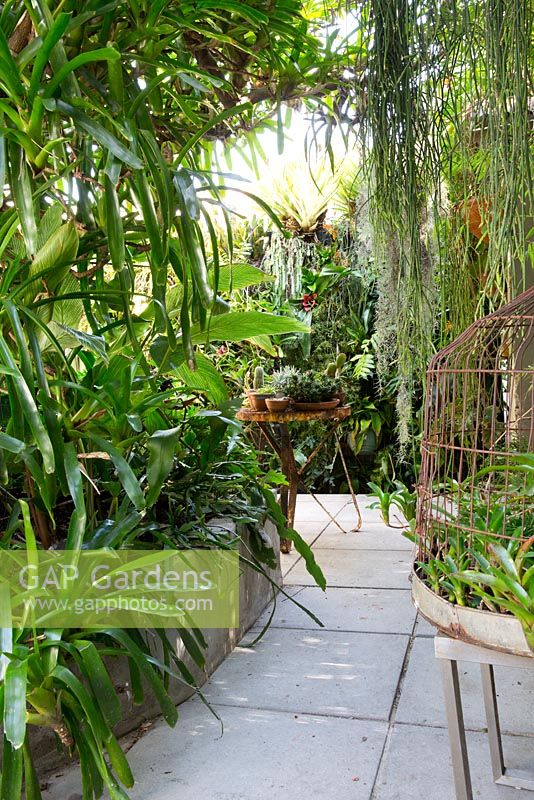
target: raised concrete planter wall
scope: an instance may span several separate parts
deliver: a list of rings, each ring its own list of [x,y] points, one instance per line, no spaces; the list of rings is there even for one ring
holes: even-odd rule
[[[208,645],[205,653],[205,670],[199,669],[186,652],[178,631],[168,630],[169,639],[174,639],[177,652],[194,676],[200,687],[233,649],[247,630],[253,625],[271,600],[273,595],[271,583],[264,575],[245,565],[240,580],[240,626],[236,629],[209,629],[202,631]],[[144,722],[161,714],[159,706],[147,688],[143,706],[132,706],[129,688],[129,678],[126,658],[108,660],[108,668],[115,686],[120,687],[123,700],[123,718],[116,731],[119,736],[129,733],[137,728]],[[31,731],[32,745],[38,771],[43,774],[56,771],[66,764],[66,759],[57,749],[55,737],[51,731],[39,728]],[[271,539],[277,562],[277,569],[268,571],[269,577],[281,586],[282,580],[280,561],[279,539],[275,526],[268,520],[264,528],[265,534]],[[172,679],[170,693],[177,705],[188,699],[195,692],[188,686]],[[212,526],[235,530],[235,525],[231,520],[221,519],[212,522]],[[242,555],[250,559],[250,553],[247,547],[249,537],[245,534],[241,548]]]

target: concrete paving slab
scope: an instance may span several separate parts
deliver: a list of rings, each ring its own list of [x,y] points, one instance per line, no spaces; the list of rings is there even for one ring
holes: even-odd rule
[[[312,544],[317,540],[321,533],[327,526],[329,524],[329,520],[324,519],[309,521],[311,520],[302,520],[296,519],[294,523],[294,527],[300,535],[308,544]]]
[[[396,725],[388,743],[372,800],[404,800],[422,797],[431,800],[452,800],[455,796],[447,731],[441,729]],[[491,769],[487,736],[481,733],[470,733],[467,737],[474,797],[483,800],[528,800],[531,793],[507,787],[500,787],[493,783]],[[531,767],[534,759],[534,738],[505,736],[503,740],[506,758],[510,767],[519,768]]]
[[[345,528],[346,533],[341,532],[335,524],[331,523],[322,532],[314,545],[314,549],[359,549],[382,550],[404,550],[411,553],[414,545],[398,530],[389,528],[382,523],[364,521],[362,527],[359,531],[352,531],[345,523],[339,522]]]
[[[315,550],[316,559],[324,573],[328,586],[339,586],[357,588],[392,588],[407,589],[410,585],[408,579],[411,568],[410,554],[404,551],[338,550]],[[299,560],[287,575],[284,582],[288,585],[314,585],[315,581],[309,574],[303,561]]]
[[[334,516],[337,509],[331,509],[326,506],[326,511],[313,501],[308,501],[310,502],[298,503],[295,512],[295,521],[306,522],[323,522],[327,524],[332,520],[330,515]]]
[[[129,794],[132,800],[254,800],[271,800],[288,796],[298,800],[330,797],[335,786],[335,800],[369,800],[384,742],[387,726],[382,723],[308,716],[249,709],[223,709],[224,735],[217,720],[201,705],[192,703],[182,708],[181,718],[173,731],[159,721],[128,752],[137,782]],[[72,773],[56,783],[53,793],[45,793],[45,800],[64,800],[80,789]]]
[[[319,587],[288,587],[295,598],[303,605],[308,608],[323,622],[326,630],[335,630],[410,634],[413,629],[416,613],[409,590],[361,589],[328,588],[325,594]],[[280,594],[272,623],[274,627],[319,630],[315,622],[293,603]],[[258,625],[265,625],[272,610],[268,609],[258,621]]]
[[[420,637],[434,637],[438,631],[436,627],[432,625],[423,617],[419,614],[417,620],[415,631],[415,636]]]
[[[294,549],[288,554],[281,553],[281,563],[282,575],[286,576],[287,574],[301,558],[299,554]]]
[[[370,508],[376,498],[374,498],[368,495],[358,494],[356,497],[362,518],[369,522],[379,522],[383,524],[383,519],[379,508]],[[344,520],[354,518],[355,512],[351,501],[350,505],[346,504],[344,508],[338,513],[339,518]],[[401,517],[400,512],[394,511],[395,514]]]
[[[347,505],[351,500],[350,495],[346,494],[319,494],[315,495],[316,500],[312,495],[305,493],[307,494],[299,494],[297,498],[297,508],[305,506],[320,508],[317,502],[317,500],[331,512],[337,513]]]
[[[389,717],[408,641],[408,636],[398,635],[271,629],[266,637],[253,649],[237,648],[219,668],[203,690],[209,701],[215,704],[242,706],[337,716],[353,716],[385,720]]]
[[[446,726],[446,721],[439,664],[434,655],[434,644],[432,639],[416,638],[410,657],[396,719],[400,722]],[[496,667],[495,676],[502,730],[508,732],[534,735],[534,669],[514,669]],[[461,663],[459,669],[462,688],[462,698],[466,728],[481,729],[486,726],[481,689],[479,667],[475,664]]]
[[[400,515],[398,519],[391,518],[392,523],[389,527],[385,524],[379,511],[373,510],[367,510],[361,507],[362,519],[364,524],[378,524],[384,526],[384,528],[392,533],[400,532],[404,526],[404,519]],[[339,513],[336,516],[336,520],[344,527],[351,528],[355,526],[356,518],[348,506]]]

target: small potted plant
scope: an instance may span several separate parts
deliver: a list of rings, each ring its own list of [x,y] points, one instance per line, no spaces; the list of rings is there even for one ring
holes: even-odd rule
[[[343,369],[347,361],[347,357],[345,353],[339,353],[335,362],[331,362],[328,364],[325,372],[328,377],[334,379],[339,383],[342,375]],[[340,405],[343,405],[346,395],[344,389],[340,386],[337,391],[335,396],[339,398]]]
[[[267,408],[271,411],[275,411],[280,412],[284,411],[288,408],[290,401],[290,391],[292,382],[300,372],[293,366],[286,366],[273,373],[271,380],[271,385],[274,392],[274,396],[269,397],[266,401]]]
[[[292,366],[285,366],[273,373],[271,380],[271,385],[276,394],[276,397],[289,399],[292,395],[292,391],[301,373],[298,369]]]
[[[264,384],[265,380],[264,371],[261,366],[257,366],[254,371],[253,380],[253,389],[247,389],[246,392],[249,402],[253,410],[258,411],[267,411],[266,399],[272,397],[273,393],[272,389],[267,389]]]
[[[269,411],[274,412],[282,412],[288,409],[290,400],[286,397],[270,396],[265,399],[266,406]]]
[[[293,405],[298,410],[304,410],[313,411],[334,408],[339,404],[339,398],[335,397],[338,387],[336,380],[322,373],[304,372],[292,368],[291,370],[282,371],[273,377],[273,387],[281,390],[290,397]]]

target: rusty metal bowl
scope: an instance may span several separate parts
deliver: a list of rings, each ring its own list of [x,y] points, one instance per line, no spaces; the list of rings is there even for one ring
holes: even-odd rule
[[[528,646],[522,626],[516,618],[510,615],[454,605],[432,591],[417,575],[412,574],[412,599],[420,614],[431,624],[450,637],[488,648],[521,656],[534,657],[534,653]]]

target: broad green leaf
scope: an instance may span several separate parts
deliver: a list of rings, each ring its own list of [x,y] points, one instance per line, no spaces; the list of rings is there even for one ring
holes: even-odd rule
[[[28,737],[27,736],[23,746],[24,783],[25,800],[42,800],[39,778],[33,761],[33,757]]]
[[[61,227],[63,220],[63,208],[58,202],[49,207],[39,221],[37,241],[38,250],[40,250],[54,233]]]
[[[77,291],[80,285],[75,276],[69,271],[59,287],[53,303],[52,319],[44,330],[40,328],[40,341],[44,343],[46,339],[50,339],[50,344],[54,343],[54,336],[60,344],[69,341],[68,347],[75,347],[82,343],[79,336],[71,331],[77,331],[84,314],[84,301]],[[48,309],[37,309],[38,313],[44,312],[48,313]],[[96,349],[99,349],[98,343],[91,339]],[[88,340],[84,340],[87,345],[87,349],[91,349]],[[67,331],[62,326],[72,330]],[[48,334],[52,330],[52,337]]]
[[[90,434],[90,439],[103,451],[109,455],[114,465],[124,490],[134,505],[138,510],[145,507],[145,499],[141,488],[133,471],[118,449],[100,436]]]
[[[159,704],[164,717],[169,725],[174,726],[178,719],[178,712],[172,700],[166,691],[163,683],[156,671],[149,662],[147,656],[139,647],[132,638],[126,631],[118,629],[110,629],[103,632],[116,641],[124,648],[125,653],[133,662],[150,687]]]
[[[195,358],[196,364],[196,368],[193,372],[185,362],[176,368],[176,373],[185,386],[192,390],[205,393],[209,400],[216,406],[222,405],[228,398],[228,392],[222,376],[220,372],[208,358],[197,351]]]
[[[43,246],[36,254],[31,264],[30,275],[36,276],[44,273],[47,286],[53,291],[61,282],[70,270],[77,254],[79,243],[79,237],[74,223],[70,222],[63,225],[53,233]]]
[[[185,169],[180,169],[175,173],[174,180],[176,186],[183,199],[183,203],[188,215],[191,219],[196,221],[200,219],[200,207],[195,187],[191,176]]]
[[[112,769],[119,779],[126,787],[131,788],[134,784],[134,778],[130,767],[126,757],[119,743],[113,734],[106,740],[106,748]]]
[[[60,664],[56,664],[53,670],[52,675],[55,681],[68,690],[76,699],[83,709],[86,715],[87,722],[93,733],[97,742],[105,742],[109,734],[109,729],[104,720],[99,710],[95,705],[91,696],[86,688],[79,679],[71,670]]]
[[[163,430],[158,430],[150,436],[147,442],[147,446],[149,453],[149,457],[147,471],[148,491],[146,499],[146,504],[148,508],[155,503],[159,496],[164,483],[172,468],[174,460],[175,448],[181,432],[180,427]]]
[[[272,357],[275,358],[279,357],[279,350],[272,342],[270,337],[265,335],[260,335],[258,336],[251,337],[245,341],[247,341],[251,344],[259,348],[267,353]]]
[[[488,548],[495,554],[508,576],[515,581],[519,580],[516,564],[505,547],[495,543],[491,543]]]
[[[25,417],[35,439],[36,444],[41,453],[45,472],[49,474],[53,473],[55,469],[55,463],[53,447],[48,433],[44,425],[31,392],[21,373],[16,366],[10,351],[4,338],[0,335],[0,356],[8,368],[13,371],[13,382]]]
[[[218,292],[228,292],[264,283],[275,281],[275,276],[265,272],[249,264],[243,263],[238,264],[226,265],[220,267],[218,284]]]
[[[23,149],[18,144],[10,143],[9,148],[9,156],[11,184],[16,207],[21,225],[28,256],[34,257],[37,247],[37,226],[35,214],[33,193],[29,171]]]
[[[156,336],[150,347],[150,354],[162,372],[169,370],[177,370],[185,360],[185,354],[183,346],[172,347],[167,336]]]
[[[8,451],[14,454],[19,454],[25,449],[27,445],[22,441],[7,434],[0,432],[0,448]]]
[[[62,66],[54,76],[46,85],[43,95],[45,97],[51,97],[63,81],[74,71],[84,65],[92,62],[105,60],[112,61],[120,60],[120,53],[111,47],[91,50],[79,54]]]
[[[68,334],[81,346],[85,349],[95,353],[103,362],[107,363],[109,359],[107,354],[106,345],[104,337],[88,333],[84,331],[77,330],[65,324],[57,323],[59,328]]]
[[[90,684],[97,703],[104,718],[109,727],[113,728],[122,718],[121,704],[114,686],[110,678],[101,656],[93,642],[85,640],[78,640],[73,643],[81,655],[84,674]]]
[[[71,441],[64,445],[64,464],[66,477],[68,486],[74,505],[74,510],[71,515],[66,542],[65,549],[70,550],[76,550],[81,547],[85,533],[87,518],[83,485],[82,475],[75,446]]]
[[[136,529],[141,519],[141,515],[137,511],[129,514],[123,519],[118,521],[110,519],[105,520],[99,525],[97,529],[87,536],[83,546],[86,549],[93,549],[119,547],[126,536]]]
[[[232,312],[212,318],[208,331],[202,331],[199,325],[191,326],[191,337],[193,342],[199,344],[208,341],[240,341],[260,335],[272,335],[295,332],[309,333],[309,327],[302,322],[294,318],[275,315],[258,311],[246,311],[242,312]]]
[[[209,281],[209,276],[203,250],[201,244],[202,235],[198,226],[187,214],[185,210],[185,200],[179,195],[180,201],[181,216],[177,223],[178,230],[186,250],[191,274],[203,308],[208,310],[212,308],[216,300],[215,293]]]
[[[21,795],[22,781],[22,748],[16,749],[12,746],[4,734],[3,740],[2,775],[0,794],[0,800],[19,800]]]
[[[13,659],[7,666],[4,682],[4,710],[3,723],[5,736],[15,750],[22,747],[26,733],[26,699],[27,671],[28,665],[26,660]]]

